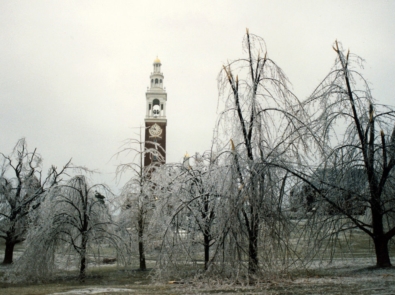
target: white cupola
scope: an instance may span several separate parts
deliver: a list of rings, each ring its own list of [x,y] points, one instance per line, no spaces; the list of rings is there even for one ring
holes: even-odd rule
[[[146,93],[146,119],[157,119],[162,121],[166,119],[166,110],[167,94],[165,89],[163,85],[164,77],[163,73],[161,71],[161,62],[157,56],[153,63],[153,71],[150,75],[150,85]]]

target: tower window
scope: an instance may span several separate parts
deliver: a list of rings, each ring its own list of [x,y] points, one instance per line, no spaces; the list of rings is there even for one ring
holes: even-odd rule
[[[151,110],[151,104],[149,104],[149,110]]]
[[[158,84],[158,79],[155,79],[155,84]]]
[[[162,79],[160,79],[160,83],[162,83]]]
[[[163,110],[163,104],[161,104],[161,110]]]
[[[153,112],[154,116],[157,115],[155,116],[159,116],[160,110],[159,112],[160,106],[159,108],[160,104],[160,101],[158,99],[154,99],[153,102]]]

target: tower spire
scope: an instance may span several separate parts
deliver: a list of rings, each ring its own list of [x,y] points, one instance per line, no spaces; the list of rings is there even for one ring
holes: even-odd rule
[[[145,137],[145,145],[146,149],[155,149],[160,153],[165,161],[166,139],[166,130],[167,122],[166,113],[167,93],[163,86],[164,76],[161,70],[161,62],[157,55],[153,63],[153,71],[150,75],[150,86],[146,93],[146,113],[145,124],[146,128]],[[151,154],[146,154],[144,161],[144,165],[146,166],[150,165],[153,161],[156,161],[158,157],[155,157]]]

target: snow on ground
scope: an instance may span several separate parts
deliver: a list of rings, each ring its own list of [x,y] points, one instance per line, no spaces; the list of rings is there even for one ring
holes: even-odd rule
[[[59,293],[54,293],[50,295],[79,295],[102,294],[179,294],[187,295],[188,294],[194,295],[201,294],[220,294],[224,295],[241,294],[247,294],[278,295],[282,294],[293,295],[321,294],[330,295],[368,295],[377,294],[384,295],[395,294],[395,268],[381,269],[368,268],[363,261],[359,261],[352,265],[339,262],[325,267],[318,268],[308,274],[301,274],[297,277],[292,277],[260,283],[251,286],[231,283],[206,283],[197,281],[183,284],[171,285],[165,283],[161,284],[155,284],[157,288],[149,290],[149,285],[143,286],[135,286],[129,285],[128,288],[115,288],[91,287],[77,288],[70,291]]]
[[[55,293],[49,294],[52,295],[79,295],[98,294],[119,293],[121,293],[125,292],[130,293],[134,291],[135,290],[130,289],[112,288],[100,288],[92,287],[90,288],[78,289],[74,290],[66,291],[68,292]]]

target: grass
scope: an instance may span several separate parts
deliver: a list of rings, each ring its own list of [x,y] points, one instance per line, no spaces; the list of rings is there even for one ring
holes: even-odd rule
[[[352,264],[339,263],[324,267],[307,270],[294,270],[284,277],[272,281],[270,280],[263,281],[251,286],[223,281],[210,280],[187,282],[183,284],[170,284],[166,282],[157,283],[152,282],[149,271],[125,270],[117,268],[115,265],[98,267],[91,267],[85,283],[79,283],[76,279],[76,272],[71,271],[62,273],[52,281],[42,284],[12,284],[0,283],[0,294],[14,295],[43,295],[68,292],[67,295],[88,294],[123,294],[215,294],[293,294],[297,295],[308,294],[356,294],[360,295],[369,294],[395,294],[395,268],[383,269],[368,268],[370,262],[361,259]],[[6,268],[2,266],[2,271]]]
[[[239,284],[233,282],[221,281],[208,278],[199,281],[187,282],[180,284],[170,284],[166,282],[153,282],[149,271],[125,270],[114,265],[89,265],[87,273],[86,283],[79,283],[76,279],[78,275],[76,271],[65,271],[58,274],[53,280],[39,284],[12,284],[1,282],[2,277],[8,266],[0,266],[0,294],[9,295],[22,295],[26,294],[37,295],[64,293],[68,295],[97,294],[109,294],[113,295],[120,294],[209,294],[293,294],[297,295],[308,294],[356,294],[360,295],[371,294],[395,294],[395,268],[383,269],[368,268],[374,264],[374,254],[369,240],[366,235],[357,232],[352,235],[351,241],[352,255],[342,251],[341,245],[339,245],[332,264],[316,265],[306,270],[292,270],[284,276],[273,280],[267,279],[252,286]],[[23,245],[18,245],[16,258],[23,250]],[[111,249],[106,249],[101,254],[112,255]],[[0,244],[0,254],[4,254],[4,245]],[[391,253],[393,262],[395,257],[395,253],[392,248]],[[150,261],[147,267],[153,267],[154,261]]]
[[[117,268],[114,264],[110,266],[91,267],[87,273],[87,277],[85,282],[81,283],[76,279],[78,275],[76,271],[68,271],[60,274],[48,282],[43,283],[25,284],[18,284],[0,283],[0,294],[18,295],[27,294],[41,295],[65,292],[73,290],[96,289],[127,289],[134,293],[138,290],[138,294],[154,294],[157,292],[156,294],[168,294],[162,292],[170,288],[165,285],[159,286],[153,285],[149,276],[149,271],[125,270]],[[122,292],[123,295],[128,293]],[[4,270],[4,266],[1,268]],[[110,293],[114,294],[118,293]]]

